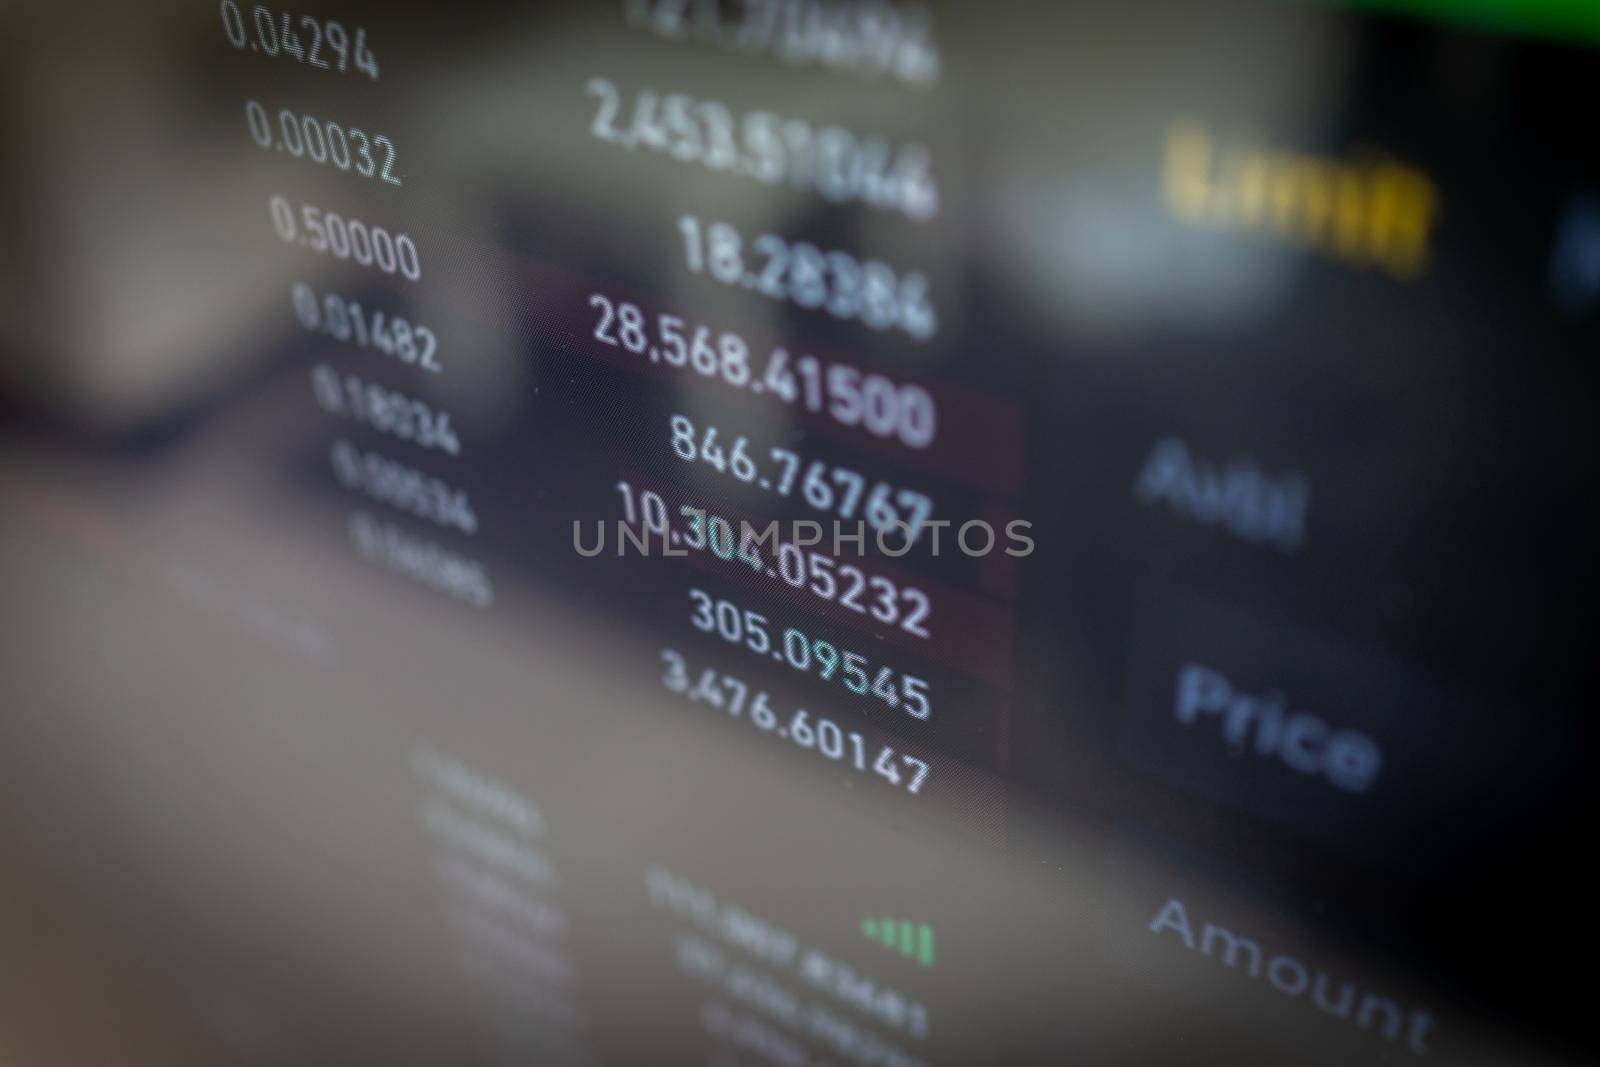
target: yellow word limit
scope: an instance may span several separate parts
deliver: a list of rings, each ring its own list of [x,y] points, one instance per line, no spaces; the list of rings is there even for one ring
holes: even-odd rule
[[[1172,124],[1164,138],[1163,199],[1168,212],[1181,223],[1194,228],[1257,233],[1322,252],[1356,266],[1378,265],[1399,279],[1419,277],[1427,265],[1430,235],[1437,212],[1438,190],[1426,173],[1373,152],[1348,160],[1287,152],[1239,142],[1222,143],[1200,122],[1182,121]]]

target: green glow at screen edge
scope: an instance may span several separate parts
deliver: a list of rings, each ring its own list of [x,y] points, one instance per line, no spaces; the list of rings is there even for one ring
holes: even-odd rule
[[[1311,0],[1320,4],[1403,14],[1490,32],[1554,38],[1600,44],[1600,0]]]

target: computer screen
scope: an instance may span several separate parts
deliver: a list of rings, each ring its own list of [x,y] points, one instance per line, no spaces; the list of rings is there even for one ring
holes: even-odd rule
[[[1592,1063],[1592,751],[1583,618],[1593,616],[1595,359],[1600,311],[1600,150],[1589,106],[1600,71],[1600,7],[1554,0],[1229,0],[945,3],[928,0],[628,0],[564,4],[90,3],[0,9],[0,871],[7,1000],[0,1036],[23,1062],[135,1061],[157,1019],[173,1063],[928,1067],[939,1064]]]

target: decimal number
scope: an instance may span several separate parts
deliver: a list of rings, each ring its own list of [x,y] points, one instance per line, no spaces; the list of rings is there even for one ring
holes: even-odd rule
[[[275,230],[283,241],[298,244],[320,254],[330,255],[336,259],[353,261],[360,266],[375,268],[385,274],[398,275],[414,282],[421,278],[420,262],[414,242],[407,234],[392,235],[382,227],[351,219],[304,203],[298,216],[284,196],[272,196],[268,203]]]
[[[781,347],[762,357],[753,357],[749,346],[739,334],[686,323],[682,317],[662,313],[650,318],[636,305],[597,293],[590,296],[589,305],[599,311],[593,335],[600,343],[646,357],[650,363],[683,370],[826,415],[842,425],[861,428],[877,437],[896,439],[914,450],[929,447],[935,438],[937,418],[933,397],[919,384],[899,383],[848,364],[826,362],[806,354],[794,359]]]
[[[855,695],[870,694],[891,708],[901,710],[916,719],[927,720],[931,715],[927,681],[882,666],[874,667],[862,653],[841,649],[826,640],[809,636],[798,628],[788,627],[775,639],[770,636],[766,616],[724,599],[714,598],[700,589],[691,589],[688,594],[694,606],[690,621],[699,631],[716,635],[759,656],[769,656],[802,673],[818,675],[822,680],[838,682]]]
[[[743,718],[760,730],[861,772],[877,775],[890,784],[916,795],[922,788],[931,770],[926,762],[888,747],[871,745],[860,733],[847,729],[825,717],[812,715],[803,708],[790,712],[775,711],[767,692],[753,689],[741,679],[706,668],[692,679],[686,659],[674,649],[663,649],[661,656],[666,672],[661,681],[666,688],[692,702],[726,711],[731,718]]]
[[[362,493],[377,501],[469,535],[478,532],[478,521],[465,492],[451,487],[438,479],[372,452],[366,452],[347,441],[338,440],[330,448],[330,458],[336,479],[346,489]]]
[[[936,334],[937,320],[928,296],[926,278],[919,272],[900,277],[889,266],[877,261],[860,262],[844,251],[824,251],[804,242],[791,243],[770,233],[758,236],[751,244],[752,254],[747,255],[740,231],[724,221],[704,227],[696,216],[684,215],[677,223],[684,241],[687,267],[695,273],[707,273],[723,284],[738,286],[809,309],[821,309],[842,320],[856,320],[874,330],[900,329],[914,339],[925,342]]]
[[[363,422],[382,433],[454,456],[460,454],[460,442],[447,413],[436,412],[427,404],[350,375],[342,376],[325,364],[318,364],[311,372],[313,391],[321,407],[329,413]]]
[[[769,185],[784,184],[813,191],[836,205],[859,202],[924,221],[937,214],[939,199],[928,150],[918,143],[893,148],[880,136],[859,136],[847,128],[829,125],[815,130],[805,121],[754,110],[736,117],[725,104],[712,100],[697,100],[679,92],[662,96],[652,89],[640,89],[633,101],[631,118],[625,130],[616,125],[623,104],[615,84],[599,76],[587,82],[587,94],[598,99],[598,108],[590,130],[596,138],[630,151],[640,147],[716,171],[738,174]]]
[[[687,520],[682,529],[671,528],[666,502],[652,490],[637,492],[631,484],[622,480],[615,485],[622,497],[625,522],[641,526],[648,534],[693,551],[707,551],[723,561],[737,560],[755,571],[795,589],[803,589],[820,598],[922,638],[930,638],[931,598],[919,588],[898,585],[893,580],[792,542],[762,539],[761,532],[747,525],[742,532],[726,518],[686,504],[679,507],[679,515]]]
[[[295,158],[307,158],[320,165],[331,165],[341,171],[354,171],[359,175],[399,186],[403,181],[393,173],[396,151],[393,141],[382,135],[371,135],[355,127],[347,129],[336,122],[323,120],[311,115],[301,115],[287,108],[280,109],[275,126],[263,105],[253,99],[247,101],[245,108],[248,127],[252,138],[259,148],[283,151]]]
[[[796,452],[776,446],[768,449],[768,458],[776,469],[766,469],[750,456],[748,438],[734,437],[730,446],[719,441],[717,427],[698,428],[686,415],[670,415],[671,449],[680,460],[707,465],[740,481],[783,496],[799,495],[811,508],[849,520],[861,516],[874,530],[888,532],[904,527],[907,545],[915,542],[933,509],[932,499],[921,493],[879,482],[868,489],[864,475],[817,459],[806,464]]]
[[[428,541],[421,540],[387,522],[381,522],[361,512],[356,512],[350,517],[349,532],[352,544],[362,558],[481,609],[489,608],[495,599],[489,574],[481,564]]]
[[[922,4],[885,3],[880,0],[623,0],[624,14],[627,24],[671,40],[692,40],[747,54],[769,54],[789,65],[813,64],[858,75],[891,77],[913,88],[925,88],[938,82],[941,56],[932,38],[932,16]]]
[[[442,369],[436,358],[437,342],[431,330],[397,316],[386,316],[382,310],[364,309],[361,304],[335,293],[326,293],[320,299],[308,284],[301,282],[292,287],[291,296],[296,318],[305,330],[327,334],[341,342],[353,342],[361,347],[375,349],[402,362],[435,373]]]
[[[304,14],[297,20],[288,12],[274,13],[264,5],[254,4],[248,20],[236,0],[222,0],[219,6],[225,37],[236,50],[256,52],[271,57],[286,56],[310,67],[341,73],[353,70],[378,81],[380,70],[374,54],[366,42],[366,29],[357,27],[353,38],[340,22]]]

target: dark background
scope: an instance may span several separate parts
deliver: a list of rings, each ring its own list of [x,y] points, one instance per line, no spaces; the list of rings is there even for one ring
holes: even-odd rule
[[[0,289],[1,842],[10,852],[6,942],[90,978],[20,980],[42,1010],[109,1027],[147,996],[199,1058],[271,1063],[476,1061],[515,1054],[485,1037],[485,990],[462,979],[422,830],[411,753],[427,743],[521,792],[545,813],[585,1018],[575,1061],[755,1063],[706,1036],[696,1018],[706,990],[672,963],[683,923],[648,900],[645,870],[667,868],[928,1005],[933,1035],[919,1041],[850,1015],[927,1062],[1362,1061],[1409,1054],[1144,930],[1167,894],[1216,901],[1218,921],[1435,1014],[1434,1054],[1451,1062],[1559,1061],[1593,1049],[1583,987],[1561,964],[1584,957],[1587,701],[1578,643],[1591,613],[1594,285],[1559,285],[1573,209],[1595,195],[1597,149],[1580,106],[1596,73],[1592,48],[1265,0],[1256,3],[935,5],[941,77],[929,88],[676,41],[627,25],[619,5],[458,6],[426,14],[350,4],[337,17],[368,29],[382,77],[336,76],[229,47],[213,5],[0,12]],[[942,517],[1023,516],[1039,548],[1004,572],[920,553],[895,567],[950,594],[925,646],[713,564],[575,556],[571,523],[618,517],[619,478],[752,518],[797,518],[670,454],[665,420],[673,413],[931,493]],[[1323,834],[1273,808],[1298,803],[1207,748],[1191,757],[1251,796],[1235,804],[1120,747],[1138,693],[1166,685],[1166,659],[1232,647],[1271,676],[1315,661],[1321,712],[1394,740],[1385,793]],[[1426,271],[1410,281],[1241,230],[1185,230],[1161,206],[1162,137],[1178,119],[1269,149],[1343,161],[1376,151],[1425,172],[1439,191]],[[941,196],[925,223],[595,140],[590,77],[678,93],[927,145]],[[940,397],[939,447],[922,456],[595,343],[591,292],[784,346],[926,386]],[[872,331],[689,274],[675,220],[686,213],[926,272],[941,321],[931,342]],[[1312,487],[1304,544],[1288,553],[1138,502],[1132,489],[1156,441],[1173,435],[1217,468],[1247,456],[1269,474],[1302,471]],[[935,771],[915,798],[664,691],[662,647],[929,760]],[[701,588],[930,680],[939,710],[925,725],[691,630],[687,588]],[[405,185],[392,189],[255,147],[243,123],[246,98],[391,135]],[[277,240],[265,208],[275,194],[413,234],[425,266],[416,285],[339,265]],[[424,452],[318,410],[306,379],[319,362],[450,410],[464,441],[460,458]],[[326,449],[340,436],[466,489],[482,528],[469,538],[347,492],[330,475]],[[299,329],[287,293],[298,280],[430,324],[441,340],[437,377]],[[496,600],[481,612],[358,558],[346,530],[356,510],[481,564]],[[924,971],[860,939],[859,919],[882,914],[933,923],[941,959]],[[88,1055],[6,1023],[7,1040],[43,1041],[63,1063]]]

